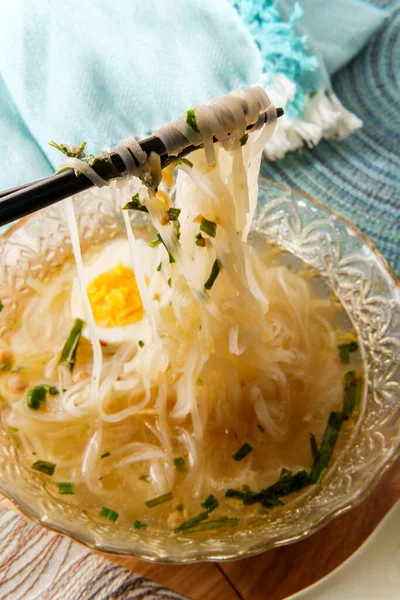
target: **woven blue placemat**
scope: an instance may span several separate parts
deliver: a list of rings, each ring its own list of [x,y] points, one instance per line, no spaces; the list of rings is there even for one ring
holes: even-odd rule
[[[354,60],[335,75],[333,82],[334,90],[345,106],[363,120],[365,126],[342,142],[322,142],[311,150],[303,149],[276,162],[263,164],[262,172],[265,176],[312,195],[355,223],[361,230],[375,242],[394,270],[400,277],[400,0],[375,0],[375,4],[394,12],[383,29]]]

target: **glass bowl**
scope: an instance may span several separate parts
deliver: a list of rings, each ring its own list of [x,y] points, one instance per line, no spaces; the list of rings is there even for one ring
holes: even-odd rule
[[[258,209],[254,222],[254,235],[262,234],[295,254],[318,270],[339,297],[352,320],[362,343],[367,384],[364,410],[342,452],[322,484],[310,487],[307,492],[287,505],[234,529],[183,538],[165,532],[149,531],[141,532],[113,523],[109,524],[55,496],[43,475],[30,469],[20,457],[13,436],[0,423],[0,489],[25,515],[52,530],[65,534],[89,547],[108,552],[134,555],[145,560],[178,563],[247,557],[277,546],[297,541],[313,533],[334,518],[359,502],[367,495],[384,471],[398,456],[400,444],[400,288],[396,277],[376,248],[355,226],[310,197],[261,178]],[[71,255],[71,246],[61,203],[20,221],[0,237],[0,295],[5,307],[0,316],[0,337],[16,324],[31,291],[26,282],[28,277],[42,281]],[[83,250],[96,243],[102,243],[118,235],[123,229],[122,218],[113,195],[106,191],[93,190],[82,194],[74,199]]]

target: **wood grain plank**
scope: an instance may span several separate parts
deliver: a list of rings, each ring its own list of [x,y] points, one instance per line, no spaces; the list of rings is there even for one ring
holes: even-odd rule
[[[400,458],[384,476],[370,496],[357,507],[337,518],[320,531],[303,541],[261,554],[252,558],[230,563],[219,563],[230,580],[236,587],[245,600],[281,600],[315,582],[337,567],[357,549],[375,528],[385,515],[400,497]]]
[[[147,563],[132,557],[120,557],[104,554],[105,557],[112,561],[122,565],[164,586],[166,586],[183,595],[189,596],[194,600],[241,600],[240,597],[218,568],[216,564],[210,563],[202,563],[191,565],[178,566]]]

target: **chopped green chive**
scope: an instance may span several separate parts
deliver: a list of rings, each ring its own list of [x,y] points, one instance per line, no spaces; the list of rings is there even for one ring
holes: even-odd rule
[[[144,522],[139,520],[135,520],[133,524],[134,528],[140,530],[144,530],[149,526]]]
[[[170,220],[171,221],[177,221],[179,217],[181,210],[182,209],[176,208],[172,208],[168,209],[168,216]]]
[[[167,283],[170,288],[171,288],[172,284],[172,278],[170,278],[172,277],[168,278]]]
[[[106,457],[110,456],[110,451],[107,451],[103,453],[100,457],[102,459]]]
[[[348,364],[350,361],[350,353],[352,353],[358,350],[358,344],[356,341],[352,341],[348,343],[341,344],[338,346],[339,356],[340,362],[343,364]]]
[[[293,472],[285,467],[284,466],[281,470],[278,480],[279,481],[283,479],[284,478],[293,476]]]
[[[175,467],[178,471],[185,472],[186,472],[187,468],[186,470],[185,459],[182,457],[176,457],[178,458],[174,458],[173,462]]]
[[[162,244],[162,240],[160,235],[158,234],[157,233],[157,238],[154,240],[149,242],[149,246],[152,248],[154,248]]]
[[[239,518],[234,518],[222,517],[216,520],[212,520],[203,522],[186,529],[182,533],[187,534],[208,531],[225,527],[237,526],[239,523]],[[181,531],[177,532],[181,534]]]
[[[210,494],[206,499],[201,505],[204,509],[210,512],[214,510],[219,506],[219,502],[218,501],[213,494]]]
[[[0,312],[2,312],[4,308],[4,305],[1,299],[0,302]]]
[[[150,476],[146,475],[141,475],[139,478],[139,480],[143,481],[150,484],[151,480]]]
[[[150,508],[152,508],[159,505],[169,501],[173,499],[173,496],[171,492],[162,495],[154,498],[144,503]]]
[[[178,158],[175,162],[176,165],[185,164],[190,167],[192,168],[193,167],[193,163],[189,160],[186,158]]]
[[[324,477],[331,459],[333,452],[341,427],[343,419],[343,413],[331,412],[319,449],[310,474],[310,481],[313,483],[321,483]]]
[[[176,506],[176,510],[182,512],[184,510],[184,506],[183,504],[179,504]]]
[[[195,244],[200,247],[204,247],[206,246],[206,242],[205,238],[202,237],[201,233],[198,233],[195,237]]]
[[[145,344],[143,340],[139,340],[138,343],[139,347],[142,348],[146,345]]]
[[[45,401],[47,393],[47,387],[44,385],[37,385],[28,391],[27,400],[27,406],[34,410],[38,410]]]
[[[49,394],[52,395],[58,395],[60,393],[57,387],[55,386],[49,386],[48,389]]]
[[[143,212],[148,213],[148,211],[147,207],[141,204],[140,201],[139,195],[140,194],[136,193],[129,202],[124,205],[123,210],[137,210]]]
[[[51,476],[53,475],[56,467],[57,466],[53,463],[47,462],[49,461],[38,460],[33,464],[31,468]]]
[[[343,417],[345,421],[350,417],[353,412],[359,410],[360,406],[361,396],[361,391],[362,379],[356,376],[356,371],[350,371],[345,374],[344,382],[343,405]]]
[[[245,134],[240,140],[240,146],[244,146],[247,142],[248,140],[248,136],[249,138],[248,134]]]
[[[162,268],[162,263],[161,261],[157,267],[157,272],[160,272]]]
[[[170,253],[165,245],[165,244],[160,235],[161,234],[157,234],[156,238],[157,239],[150,242],[149,241],[149,246],[153,248],[157,247],[158,245],[163,244],[167,251],[169,256],[169,263],[171,264],[176,262],[174,258]]]
[[[195,132],[199,133],[199,128],[198,130],[197,124],[196,117],[194,109],[191,109],[186,112],[186,122],[188,126],[192,128]]]
[[[245,442],[237,452],[233,454],[232,458],[236,461],[240,461],[246,457],[253,449],[251,445],[246,442]]]
[[[200,230],[204,233],[211,237],[216,237],[216,234],[217,226],[215,222],[207,220],[206,218],[202,217],[201,219],[200,226]]]
[[[99,514],[100,517],[104,518],[113,522],[116,522],[119,516],[119,514],[111,509],[110,509],[106,507],[102,507]]]
[[[315,436],[311,431],[309,434],[309,436],[310,444],[313,461],[315,461],[317,457],[318,453],[318,447]]]
[[[258,503],[267,508],[275,506],[282,506],[283,502],[279,498],[293,493],[299,491],[310,484],[310,480],[306,471],[302,470],[293,474],[289,469],[282,469],[279,479],[273,484],[257,492],[253,492],[247,485],[242,486],[242,490],[230,489],[227,490],[225,496],[229,498],[240,499],[246,505],[250,505]]]
[[[178,527],[174,529],[174,533],[181,533],[197,525],[208,518],[209,516],[209,512],[207,511],[203,511],[203,512],[191,518]]]
[[[57,482],[58,490],[59,494],[66,495],[70,495],[75,494],[75,487],[73,483],[67,482],[59,482],[58,484]]]
[[[84,325],[84,321],[80,319],[75,319],[73,326],[69,335],[66,341],[62,350],[60,359],[59,364],[66,366],[72,371],[74,367],[76,360],[76,356],[77,350],[81,335]]]
[[[218,259],[216,259],[213,264],[211,272],[209,277],[206,282],[205,281],[204,287],[206,290],[210,290],[214,284],[219,274],[222,267]]]

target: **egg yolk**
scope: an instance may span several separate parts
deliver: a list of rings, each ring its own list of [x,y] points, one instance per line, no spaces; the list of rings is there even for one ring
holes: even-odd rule
[[[97,325],[101,327],[113,327],[124,326],[138,321],[142,319],[144,315],[144,311],[133,270],[120,263],[113,268],[99,275],[88,285],[87,290],[88,297],[92,308],[94,319]]]

